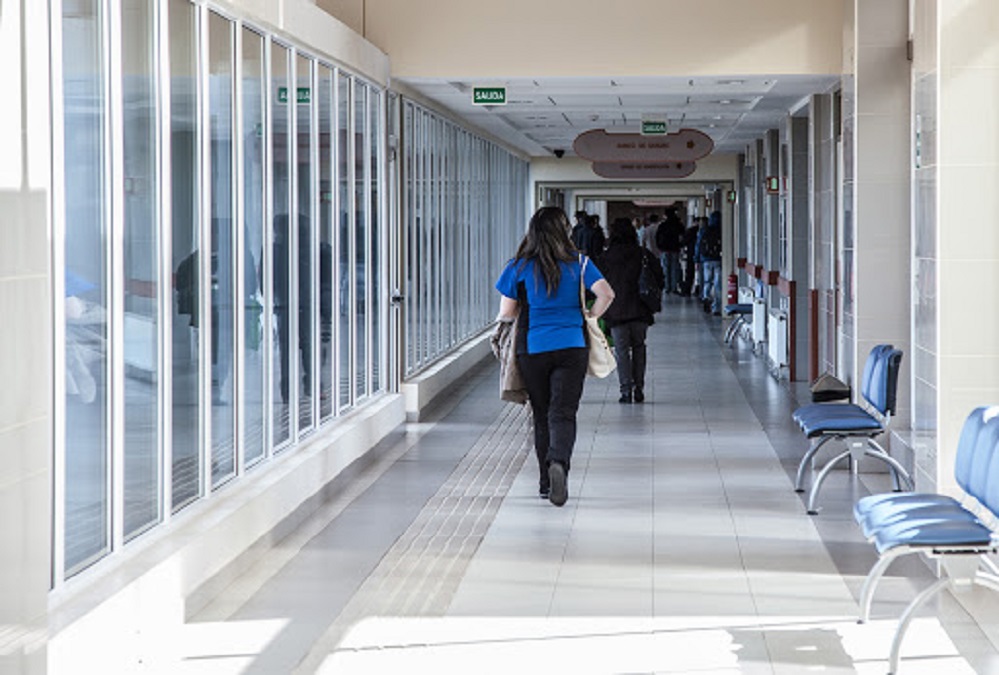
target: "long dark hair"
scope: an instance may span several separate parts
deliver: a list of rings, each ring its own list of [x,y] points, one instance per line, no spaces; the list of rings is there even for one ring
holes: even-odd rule
[[[561,277],[560,262],[571,262],[577,260],[577,252],[569,237],[570,223],[564,211],[558,207],[547,206],[539,208],[531,218],[527,232],[520,244],[515,257],[522,267],[531,259],[536,260],[535,275],[541,274],[549,297],[554,294],[559,285]]]

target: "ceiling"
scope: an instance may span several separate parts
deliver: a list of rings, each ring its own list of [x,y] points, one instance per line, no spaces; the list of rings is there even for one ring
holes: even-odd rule
[[[403,84],[461,118],[531,156],[549,156],[562,149],[566,156],[573,156],[573,141],[580,134],[591,129],[605,129],[611,132],[640,132],[642,120],[666,120],[670,134],[684,127],[698,129],[713,138],[716,153],[736,153],[744,151],[746,145],[774,127],[812,94],[831,91],[839,81],[839,75],[817,76],[782,75],[778,76],[722,77],[627,77],[610,79],[599,77],[449,81],[437,78],[398,78]],[[472,104],[472,88],[506,86],[507,104],[501,106]]]

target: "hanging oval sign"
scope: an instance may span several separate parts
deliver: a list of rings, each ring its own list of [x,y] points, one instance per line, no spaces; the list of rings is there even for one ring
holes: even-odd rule
[[[602,129],[595,129],[580,134],[573,143],[573,149],[577,155],[595,162],[627,162],[660,163],[671,161],[690,161],[700,159],[711,153],[713,149],[713,140],[703,132],[693,129],[684,129],[662,136],[645,136],[633,133],[611,134]]]
[[[682,178],[692,174],[696,169],[696,163],[692,161],[682,161],[676,162],[643,163],[595,162],[592,166],[594,173],[604,178],[635,179]]]

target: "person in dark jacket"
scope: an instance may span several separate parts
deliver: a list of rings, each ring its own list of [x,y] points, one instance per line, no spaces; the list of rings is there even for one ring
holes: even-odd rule
[[[659,289],[664,288],[665,278],[658,260],[646,249],[637,243],[634,229],[627,218],[618,218],[611,224],[609,246],[596,262],[614,292],[615,300],[604,315],[604,319],[612,334],[618,366],[617,370],[621,394],[619,399],[621,403],[640,403],[645,400],[646,338],[648,327],[654,323],[653,314],[642,301],[639,294],[639,279],[644,263],[651,271]]]

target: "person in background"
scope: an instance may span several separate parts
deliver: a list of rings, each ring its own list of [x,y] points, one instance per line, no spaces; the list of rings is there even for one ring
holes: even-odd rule
[[[586,264],[582,284],[597,297],[589,311],[580,304],[580,286],[584,260],[569,238],[569,221],[559,207],[542,207],[533,216],[514,258],[508,262],[495,285],[501,296],[498,320],[510,320],[520,314],[515,351],[533,413],[535,450],[539,466],[539,494],[558,507],[564,505],[568,496],[567,481],[576,434],[576,417],[587,368],[588,352],[583,326],[583,311],[599,318],[614,301],[614,292],[595,264]]]
[[[701,220],[707,220],[700,217],[692,217],[690,221],[690,226],[685,230],[682,242],[683,260],[683,280],[681,284],[681,295],[685,297],[690,297],[696,286],[695,277],[696,267],[695,250],[696,240]]]
[[[571,238],[578,251],[585,252],[589,247],[590,236],[591,232],[589,226],[589,215],[586,211],[578,210],[574,215],[576,223],[573,227],[571,233]]]
[[[682,274],[680,263],[680,255],[683,237],[685,229],[676,208],[672,206],[666,209],[665,219],[658,227],[656,233],[656,245],[662,252],[663,267],[665,272],[667,293],[679,293]]]
[[[658,260],[652,253],[636,243],[632,226],[627,218],[620,218],[611,223],[609,245],[605,252],[597,259],[597,263],[614,292],[615,300],[605,314],[604,319],[611,331],[614,343],[620,390],[619,402],[624,404],[641,403],[645,400],[644,386],[647,356],[646,339],[648,327],[654,323],[653,313],[642,301],[639,294],[639,279],[644,262],[652,272],[659,288],[663,288],[664,276]]]
[[[653,213],[647,216],[646,223],[641,235],[641,244],[658,260],[662,260],[662,252],[656,244],[656,233],[661,221],[658,214]]]
[[[606,245],[606,237],[603,229],[600,224],[600,215],[594,214],[589,216],[590,235],[589,246],[583,253],[591,258],[597,257],[604,249]]]
[[[696,254],[701,264],[702,270],[702,300],[705,313],[709,312],[716,316],[721,316],[721,258],[722,250],[721,215],[720,211],[713,211],[709,216],[707,225],[699,230],[696,246]]]

